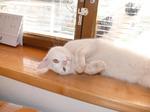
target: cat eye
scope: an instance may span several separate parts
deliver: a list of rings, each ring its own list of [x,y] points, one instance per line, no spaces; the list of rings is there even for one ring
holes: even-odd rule
[[[55,63],[59,63],[59,60],[55,59],[51,60]]]

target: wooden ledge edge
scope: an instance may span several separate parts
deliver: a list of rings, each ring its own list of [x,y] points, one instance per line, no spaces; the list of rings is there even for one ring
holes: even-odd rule
[[[81,101],[87,102],[93,104],[100,106],[101,106],[112,109],[120,111],[135,112],[150,112],[150,108],[149,107],[147,108],[140,105],[136,105],[130,104],[126,105],[128,104],[124,102],[113,101],[115,100],[111,99],[101,96],[97,96],[93,94],[87,93],[87,92],[76,89],[77,88],[64,87],[61,85],[57,83],[52,82],[48,82],[48,80],[33,76],[28,74],[17,72],[7,68],[0,67],[0,75],[6,77],[22,82],[39,88],[47,90],[51,92],[52,92],[69,97],[77,99]],[[76,94],[80,94],[80,96],[78,95]],[[40,81],[40,85],[39,83]]]

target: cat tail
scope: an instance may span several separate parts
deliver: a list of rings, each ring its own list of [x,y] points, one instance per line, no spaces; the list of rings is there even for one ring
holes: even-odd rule
[[[42,61],[41,61],[37,67],[38,69],[47,68],[49,64],[49,62],[48,55],[46,55]]]

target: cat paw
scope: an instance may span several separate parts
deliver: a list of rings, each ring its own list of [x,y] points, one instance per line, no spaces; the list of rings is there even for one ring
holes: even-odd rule
[[[84,72],[85,66],[86,65],[85,62],[85,56],[84,49],[80,49],[76,52],[75,57],[75,67],[76,65],[75,69],[77,73],[81,73]]]
[[[86,65],[84,72],[90,75],[96,74],[102,72],[105,68],[105,63],[101,61],[99,62],[94,63],[96,62],[94,62]]]
[[[76,68],[76,72],[79,73],[83,73],[84,72],[85,66],[77,66]]]

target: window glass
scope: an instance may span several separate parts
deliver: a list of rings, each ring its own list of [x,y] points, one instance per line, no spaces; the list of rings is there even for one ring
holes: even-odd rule
[[[24,17],[24,32],[30,32],[43,34],[61,37],[72,39],[74,39],[75,24],[76,20],[76,16],[77,0],[0,0],[0,11],[9,13],[23,15]]]
[[[98,9],[97,26],[96,37],[99,38],[103,38],[108,39],[122,46],[129,47],[127,48],[135,50],[142,52],[150,47],[149,43],[150,41],[149,34],[150,36],[150,15],[149,10],[150,12],[150,6],[149,8],[150,1],[148,0],[100,0],[99,3]]]

